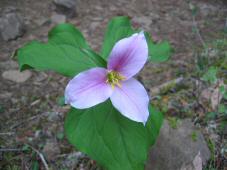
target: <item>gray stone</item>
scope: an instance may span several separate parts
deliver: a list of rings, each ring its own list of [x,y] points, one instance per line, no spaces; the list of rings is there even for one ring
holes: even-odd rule
[[[57,8],[57,12],[62,13],[70,17],[73,17],[75,15],[76,11],[76,0],[54,0],[54,2]]]
[[[48,120],[51,121],[55,121],[55,122],[60,120],[60,113],[56,112],[49,112],[47,114],[48,116]]]
[[[67,156],[63,162],[63,164],[65,168],[69,168],[76,167],[78,164],[80,159],[84,158],[87,156],[80,152],[74,152],[68,155]]]
[[[66,8],[72,9],[76,7],[76,0],[54,0],[54,3],[58,5],[62,6]]]
[[[65,15],[57,14],[53,14],[51,17],[51,19],[52,23],[57,24],[61,23],[65,23],[66,21],[66,16]]]
[[[39,26],[45,25],[45,24],[49,23],[49,19],[45,17],[41,17],[40,15],[40,17],[34,20],[35,24],[37,24]]]
[[[7,41],[10,40],[16,39],[18,37],[22,36],[25,30],[25,28],[22,17],[19,15],[15,13],[4,13],[0,18],[0,33],[2,38]]]
[[[22,83],[29,79],[31,77],[32,73],[28,70],[21,72],[17,70],[7,70],[9,71],[5,71],[2,73],[2,77],[5,79],[18,83]]]
[[[173,129],[169,124],[167,120],[165,120],[161,129],[159,137],[154,147],[151,149],[146,167],[146,170],[194,170],[199,169],[193,166],[198,166],[198,154],[201,159],[202,164],[206,164],[206,163],[210,158],[210,152],[208,148],[205,140],[202,134],[193,124],[189,119],[184,119],[178,124],[177,128]]]

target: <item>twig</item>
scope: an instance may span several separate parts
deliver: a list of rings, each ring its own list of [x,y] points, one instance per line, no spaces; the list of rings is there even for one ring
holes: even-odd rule
[[[41,114],[38,114],[27,119],[17,123],[11,126],[10,129],[13,129],[21,125],[22,124],[26,123],[26,122],[34,120],[34,119],[42,117],[42,116],[47,114],[49,112],[45,112]]]
[[[16,133],[13,132],[6,132],[4,133],[0,133],[0,135],[12,135]]]
[[[41,153],[36,149],[32,146],[28,144],[27,144],[30,148],[38,154],[42,162],[43,163],[46,170],[49,170],[49,167],[42,153]]]
[[[202,37],[198,28],[197,23],[195,20],[195,16],[193,15],[192,17],[193,25],[195,29],[201,43],[206,50],[206,44]]]
[[[37,100],[36,100],[29,105],[32,106],[39,104],[37,103],[40,103],[41,100],[39,99]]]
[[[23,149],[11,148],[2,148],[1,147],[0,152],[19,152],[23,151]]]
[[[179,77],[179,78],[172,80],[169,81],[156,87],[151,88],[150,91],[151,95],[154,96],[158,94],[164,89],[170,86],[171,86],[171,87],[176,85],[182,82],[184,78],[183,77]]]

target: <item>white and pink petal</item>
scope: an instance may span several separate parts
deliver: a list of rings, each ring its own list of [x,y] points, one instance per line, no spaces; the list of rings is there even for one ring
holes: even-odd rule
[[[107,70],[103,68],[92,68],[92,69],[82,72],[73,78],[68,84],[65,90],[65,102],[76,108],[81,109],[88,108],[96,105],[103,102],[108,99],[111,95],[112,93],[112,89],[110,85],[106,83],[106,80]]]
[[[122,39],[115,44],[110,54],[108,64],[108,70],[114,70],[118,72],[124,76],[128,79],[130,78],[139,72],[143,67],[147,60],[148,56],[148,48],[147,44],[146,39],[143,32],[139,32],[141,33],[136,33],[131,36],[127,38]]]
[[[149,112],[148,108],[149,102],[149,98],[147,93],[145,89],[141,83],[136,80],[132,78],[128,80],[123,82],[122,83],[122,87],[115,87],[115,88],[111,97],[110,98],[113,105],[121,114],[130,119],[137,122],[141,122],[145,125],[146,122],[149,116]]]

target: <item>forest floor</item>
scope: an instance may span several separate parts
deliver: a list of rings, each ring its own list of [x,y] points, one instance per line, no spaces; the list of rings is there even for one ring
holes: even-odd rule
[[[226,64],[224,66],[222,61],[226,62],[227,45],[227,3],[220,0],[193,0],[189,1],[175,0],[134,0],[130,1],[124,0],[107,1],[103,0],[78,0],[76,6],[76,15],[72,17],[66,17],[66,21],[71,23],[80,29],[94,50],[99,51],[103,40],[105,27],[110,19],[115,16],[125,15],[130,17],[133,25],[151,33],[156,41],[168,40],[175,50],[169,61],[160,64],[148,63],[138,76],[150,93],[153,104],[157,105],[165,114],[165,116],[175,120],[189,118],[198,126],[200,126],[211,150],[212,157],[207,166],[218,170],[227,167],[227,129],[226,125],[227,117],[218,110],[219,105],[226,105],[226,100],[222,99],[215,104],[210,102],[212,95],[208,97],[209,93],[205,90],[211,88],[215,90],[223,80],[227,81]],[[73,148],[64,137],[63,129],[64,117],[70,107],[62,106],[61,97],[64,93],[64,89],[69,79],[52,72],[40,72],[32,70],[30,79],[20,83],[8,80],[0,75],[0,169],[5,170],[30,169],[37,167],[44,170],[44,165],[38,153],[46,153],[45,157],[50,167],[57,170],[70,169],[86,170],[99,169],[95,162],[79,152],[75,152]],[[26,43],[34,39],[46,42],[48,32],[55,24],[51,18],[56,14],[56,8],[52,0],[0,0],[0,13],[4,13],[6,9],[16,11],[24,18],[26,33],[15,40],[6,41],[0,40],[0,73],[2,76],[5,71],[18,70],[18,65],[12,54]],[[223,70],[218,73],[216,78],[218,83],[212,84],[201,79],[210,66],[215,66]],[[171,80],[180,80],[180,83],[172,83]],[[160,89],[165,82],[169,84],[164,88]],[[200,70],[201,65],[206,69]]]

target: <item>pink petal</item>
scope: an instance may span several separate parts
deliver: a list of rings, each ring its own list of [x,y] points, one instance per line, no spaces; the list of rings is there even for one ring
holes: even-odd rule
[[[148,106],[149,104],[149,98],[147,93],[145,89],[141,83],[136,80],[132,78],[128,80],[123,82],[122,83],[122,87],[115,87],[115,88],[111,97],[110,98],[114,107],[125,116],[133,121],[142,122],[145,124],[148,118],[149,114]]]
[[[144,35],[142,31],[141,33],[137,33],[127,38],[125,38],[117,42],[113,48],[109,57],[108,68],[108,70],[114,70],[119,72],[128,79],[130,78],[140,71],[143,67],[147,60],[148,56],[148,48],[145,36]]]
[[[73,78],[68,84],[65,90],[65,97],[66,103],[67,103],[76,108],[81,109],[88,108],[98,104],[105,101],[106,100],[110,97],[112,93],[112,89],[110,85],[106,83],[106,78],[107,70],[103,68],[92,68],[92,69],[82,72]]]

